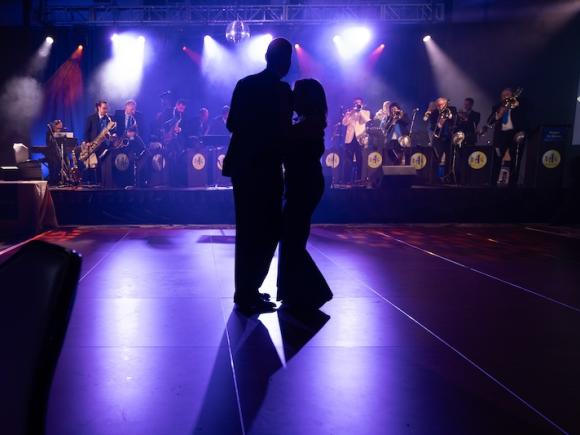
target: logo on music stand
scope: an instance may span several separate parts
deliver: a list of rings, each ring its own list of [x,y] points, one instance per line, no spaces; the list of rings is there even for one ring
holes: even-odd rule
[[[373,169],[376,169],[380,167],[382,163],[382,157],[380,153],[375,151],[369,154],[368,159],[368,166]]]
[[[205,167],[206,163],[206,160],[204,155],[200,153],[196,153],[193,157],[192,160],[192,164],[193,168],[197,170],[201,170]]]
[[[124,153],[119,153],[115,158],[114,162],[116,169],[122,172],[126,171],[129,167],[129,157]]]
[[[340,156],[336,153],[332,152],[328,154],[327,155],[325,161],[326,166],[330,168],[335,169],[339,166],[340,162]]]
[[[411,157],[410,162],[413,167],[417,170],[421,170],[422,169],[426,166],[427,162],[427,158],[424,153],[419,152],[415,152]]]
[[[487,162],[487,158],[486,154],[480,151],[474,151],[469,155],[468,159],[468,163],[471,168],[475,170],[477,170],[481,169],[486,166]]]
[[[217,159],[217,166],[220,171],[223,170],[223,162],[225,158],[225,154],[220,154]]]
[[[561,162],[561,155],[558,151],[554,149],[550,149],[543,154],[542,159],[542,163],[546,168],[551,169],[558,167]]]

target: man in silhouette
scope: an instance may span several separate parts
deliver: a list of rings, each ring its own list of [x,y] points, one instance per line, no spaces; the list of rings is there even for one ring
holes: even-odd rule
[[[258,291],[266,276],[280,236],[282,213],[283,180],[282,175],[281,154],[291,126],[292,110],[290,85],[280,80],[288,73],[291,63],[292,47],[289,41],[278,37],[269,44],[266,55],[267,66],[264,71],[241,79],[237,84],[232,97],[227,125],[232,137],[223,166],[223,174],[232,178],[236,216],[235,286],[234,301],[239,309],[252,312],[271,311],[276,306],[268,300],[269,296]]]

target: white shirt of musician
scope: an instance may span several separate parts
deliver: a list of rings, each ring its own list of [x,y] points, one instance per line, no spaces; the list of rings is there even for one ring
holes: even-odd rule
[[[502,122],[502,131],[506,131],[513,130],[514,128],[513,123],[511,117],[511,110],[508,109],[507,112],[507,122],[505,123]]]

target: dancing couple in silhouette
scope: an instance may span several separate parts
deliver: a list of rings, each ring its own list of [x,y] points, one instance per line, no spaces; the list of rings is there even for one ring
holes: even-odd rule
[[[324,130],[326,126],[327,104],[323,87],[314,79],[298,80],[292,92],[288,83],[280,81],[290,70],[292,50],[291,42],[279,37],[269,44],[266,55],[267,67],[263,72],[240,79],[233,93],[227,128],[233,134],[223,165],[223,174],[232,178],[236,218],[235,283],[234,303],[239,310],[249,313],[274,311],[276,306],[268,294],[259,292],[279,243],[277,298],[288,309],[304,311],[316,310],[332,298],[332,292],[306,248],[310,232],[311,217],[323,194],[324,182],[320,160],[324,151]],[[293,111],[298,115],[298,121],[292,125]]]

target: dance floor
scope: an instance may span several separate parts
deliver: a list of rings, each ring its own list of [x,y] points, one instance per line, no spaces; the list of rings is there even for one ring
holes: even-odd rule
[[[247,318],[232,310],[234,229],[226,227],[77,227],[47,233],[41,238],[79,250],[84,256],[83,272],[71,321],[51,392],[48,415],[48,434],[357,434],[487,434],[580,433],[580,232],[574,229],[539,226],[404,225],[396,226],[315,226],[309,248],[336,295],[320,312],[301,317],[281,312]],[[274,293],[275,275],[271,273],[263,289]]]

